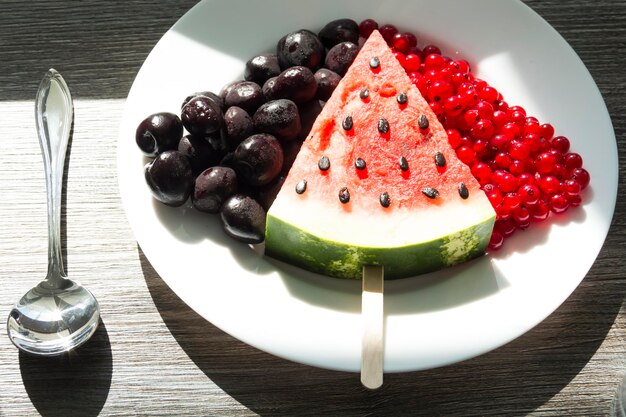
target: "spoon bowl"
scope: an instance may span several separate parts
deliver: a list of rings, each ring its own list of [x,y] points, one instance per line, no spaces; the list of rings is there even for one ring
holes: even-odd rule
[[[14,345],[24,352],[47,356],[57,355],[79,346],[88,340],[96,330],[99,322],[100,315],[98,302],[92,294],[78,283],[67,278],[64,270],[61,248],[61,232],[60,223],[62,183],[66,151],[73,120],[73,107],[71,95],[65,81],[57,71],[50,69],[41,82],[36,96],[35,111],[38,134],[43,156],[46,181],[48,216],[48,272],[45,279],[25,294],[14,306],[9,315],[7,323],[7,333]]]

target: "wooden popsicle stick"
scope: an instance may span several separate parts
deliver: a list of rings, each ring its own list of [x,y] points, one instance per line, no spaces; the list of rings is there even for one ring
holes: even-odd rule
[[[384,268],[381,266],[364,266],[362,278],[362,340],[361,363],[361,382],[367,389],[376,389],[382,386],[383,380],[384,325],[383,303],[384,277]]]

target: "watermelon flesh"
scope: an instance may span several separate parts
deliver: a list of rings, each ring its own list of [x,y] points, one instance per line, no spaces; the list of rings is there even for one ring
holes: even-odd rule
[[[460,263],[484,254],[490,238],[496,214],[469,168],[457,158],[454,149],[449,146],[446,133],[427,103],[395,58],[379,32],[374,31],[365,43],[351,66],[316,120],[267,216],[265,246],[267,255],[318,273],[341,278],[361,278],[362,265],[384,265],[386,279],[414,276]],[[325,170],[320,168],[320,160],[327,157],[331,167]],[[359,158],[365,162],[365,169],[356,168],[355,162]]]

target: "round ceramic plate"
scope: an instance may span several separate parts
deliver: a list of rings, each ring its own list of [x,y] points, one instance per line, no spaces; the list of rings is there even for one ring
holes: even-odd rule
[[[591,267],[608,232],[616,200],[618,171],[617,147],[610,119],[599,91],[580,59],[554,29],[521,2],[490,0],[463,2],[453,0],[437,1],[364,0],[311,2],[298,0],[228,1],[206,0],[189,11],[158,42],[140,70],[130,92],[124,112],[118,146],[118,176],[123,203],[138,243],[157,272],[181,299],[211,323],[248,344],[286,359],[329,369],[358,371],[360,366],[360,283],[318,276],[262,256],[262,248],[252,249],[225,236],[216,216],[199,214],[188,206],[173,208],[154,202],[144,181],[143,168],[145,161],[135,144],[134,135],[138,122],[155,111],[179,112],[182,100],[192,92],[206,90],[218,91],[226,83],[242,77],[245,61],[257,53],[273,50],[278,39],[289,31],[305,28],[317,31],[327,22],[344,16],[359,21],[369,17],[417,33],[420,44],[437,43],[448,56],[468,59],[475,74],[496,87],[510,104],[520,105],[542,122],[548,122],[571,140],[573,150],[582,154],[593,183],[584,193],[584,205],[513,236],[499,252],[442,272],[385,283],[385,371],[392,372],[425,369],[454,363],[492,350],[523,334],[553,312],[574,290]]]

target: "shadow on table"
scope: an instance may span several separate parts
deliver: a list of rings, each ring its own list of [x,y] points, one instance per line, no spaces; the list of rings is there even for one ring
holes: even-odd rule
[[[251,347],[221,331],[192,310],[168,288],[139,249],[141,265],[149,291],[165,323],[186,353],[209,378],[229,395],[253,411],[263,416],[352,415],[378,414],[397,415],[525,415],[541,406],[565,387],[581,370],[596,352],[610,328],[621,305],[626,283],[620,280],[605,283],[614,286],[614,298],[602,300],[600,307],[593,286],[581,285],[560,308],[537,327],[509,344],[476,358],[457,364],[427,371],[386,374],[383,388],[371,392],[360,385],[358,374],[319,369],[287,361]],[[600,314],[603,320],[591,320],[590,316]]]
[[[112,358],[111,347],[105,324],[101,321],[97,330],[87,343],[74,351],[55,357],[42,357],[29,355],[20,352],[19,359],[22,378],[25,388],[33,405],[43,417],[79,416],[83,417],[98,416],[106,401],[111,384],[112,374]]]

